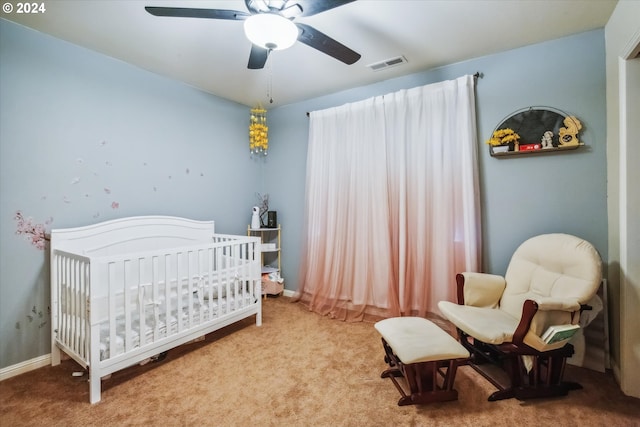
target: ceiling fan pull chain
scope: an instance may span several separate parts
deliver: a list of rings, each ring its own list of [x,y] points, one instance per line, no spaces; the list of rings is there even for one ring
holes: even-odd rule
[[[273,64],[274,58],[272,57],[268,64],[268,77],[267,96],[271,105],[274,101],[273,100]]]

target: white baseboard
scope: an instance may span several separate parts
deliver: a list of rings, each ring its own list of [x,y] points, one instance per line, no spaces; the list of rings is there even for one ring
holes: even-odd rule
[[[46,354],[17,364],[0,369],[0,381],[34,370],[43,367],[47,366],[51,364],[51,354]]]
[[[291,297],[295,295],[295,291],[284,289],[283,292],[283,296],[290,297]]]

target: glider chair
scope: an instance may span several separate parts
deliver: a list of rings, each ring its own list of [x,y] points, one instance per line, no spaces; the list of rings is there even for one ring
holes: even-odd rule
[[[531,238],[520,245],[511,258],[505,277],[481,273],[468,272],[456,275],[458,304],[442,300],[438,306],[444,316],[456,326],[460,343],[472,354],[468,363],[494,385],[498,390],[489,397],[489,401],[511,398],[524,399],[566,395],[570,389],[582,388],[579,384],[562,381],[567,357],[573,355],[573,347],[566,339],[550,344],[541,338],[550,326],[577,324],[582,311],[590,308],[586,304],[597,291],[601,281],[601,259],[597,251],[589,242],[568,234],[547,234]]]

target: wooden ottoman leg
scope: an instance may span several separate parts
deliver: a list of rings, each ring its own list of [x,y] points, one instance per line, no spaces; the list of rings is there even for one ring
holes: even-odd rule
[[[457,368],[457,362],[454,360],[449,360],[445,366],[446,372],[442,372],[439,368],[443,361],[435,361],[404,365],[404,373],[411,392],[410,396],[404,396],[399,400],[398,405],[402,406],[412,404],[417,404],[457,400],[458,394],[453,385]],[[442,386],[439,385],[438,378],[439,374],[443,376],[442,382]]]
[[[382,337],[382,342],[385,353],[384,361],[389,365],[390,369],[385,370],[381,374],[381,378],[394,377],[400,377],[403,375],[399,367],[399,362],[396,355],[393,352],[393,351],[386,341]]]
[[[458,399],[458,393],[453,387],[458,364],[469,359],[469,352],[451,336],[431,322],[425,319],[416,317],[387,318],[374,324],[382,336],[382,342],[385,353],[385,361],[390,368],[382,372],[381,378],[390,378],[402,396],[397,403],[401,406],[422,403],[441,402]],[[399,383],[398,377],[404,377],[404,388]]]

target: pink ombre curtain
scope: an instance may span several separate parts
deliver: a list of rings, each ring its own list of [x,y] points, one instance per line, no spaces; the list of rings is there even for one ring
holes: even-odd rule
[[[462,271],[477,271],[480,264],[480,218],[474,88],[474,76],[465,76],[458,79],[415,88],[311,113],[307,167],[304,239],[298,298],[316,312],[345,320],[361,320],[368,316],[424,315],[435,311],[439,300],[455,300],[455,273]]]

